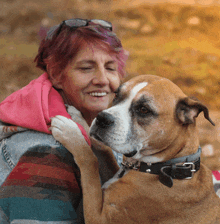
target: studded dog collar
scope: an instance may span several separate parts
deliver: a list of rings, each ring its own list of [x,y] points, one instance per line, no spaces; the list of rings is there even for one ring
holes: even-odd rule
[[[173,185],[173,179],[190,179],[192,178],[194,173],[198,171],[200,168],[200,163],[201,147],[199,147],[197,153],[186,156],[172,159],[164,162],[154,163],[146,163],[142,162],[138,163],[138,162],[134,164],[126,162],[126,161],[122,163],[122,169],[118,176],[120,178],[124,175],[125,171],[131,169],[142,172],[159,175],[159,181],[166,186],[171,188]]]

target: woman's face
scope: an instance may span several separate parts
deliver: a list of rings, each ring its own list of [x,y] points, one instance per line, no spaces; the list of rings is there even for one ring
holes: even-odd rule
[[[120,85],[120,80],[118,72],[118,63],[115,57],[107,53],[103,50],[99,49],[94,46],[90,47],[88,46],[81,49],[74,59],[67,67],[65,71],[64,78],[62,84],[62,88],[64,95],[64,99],[65,103],[72,105],[81,111],[85,119],[89,117],[95,118],[99,112],[107,108],[112,101],[115,95],[114,93]]]

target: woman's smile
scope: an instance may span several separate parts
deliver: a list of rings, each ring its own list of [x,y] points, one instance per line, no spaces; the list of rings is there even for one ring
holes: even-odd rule
[[[93,92],[89,93],[90,96],[97,97],[102,97],[107,95],[107,93],[105,92]]]

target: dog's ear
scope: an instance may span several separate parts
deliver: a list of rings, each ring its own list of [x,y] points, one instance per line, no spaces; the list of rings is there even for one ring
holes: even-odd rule
[[[203,111],[205,119],[206,118],[214,127],[215,125],[214,123],[209,116],[209,113],[208,108],[197,99],[193,97],[187,97],[182,99],[177,103],[176,110],[176,115],[178,119],[181,123],[185,125],[195,123],[195,119],[199,114],[199,113]]]

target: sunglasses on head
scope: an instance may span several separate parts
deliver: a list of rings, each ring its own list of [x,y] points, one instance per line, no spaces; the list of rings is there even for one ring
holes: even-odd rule
[[[112,31],[112,24],[109,22],[104,20],[94,19],[90,20],[84,19],[79,19],[78,18],[74,19],[65,20],[59,25],[57,25],[53,27],[49,30],[47,34],[47,38],[45,39],[52,39],[53,36],[56,30],[57,30],[56,35],[58,36],[61,31],[63,27],[63,26],[67,26],[73,28],[77,28],[87,26],[89,25],[89,22],[91,22],[97,25],[99,25],[111,31]],[[58,31],[57,29],[58,27]]]

